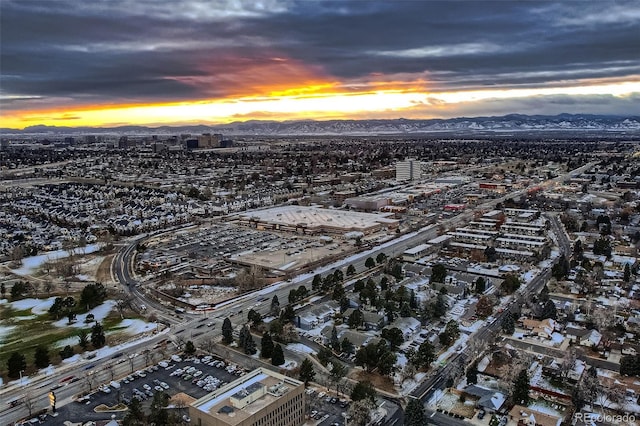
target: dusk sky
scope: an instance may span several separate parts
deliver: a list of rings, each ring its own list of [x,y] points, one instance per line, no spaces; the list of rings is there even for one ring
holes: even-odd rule
[[[584,113],[607,114],[640,114],[640,1],[621,2],[592,1],[534,2],[508,1],[299,1],[281,0],[243,1],[39,0],[0,0],[0,127],[22,128],[40,124],[64,126],[110,126],[130,124],[203,124],[262,119],[274,120],[356,118],[441,118],[479,115]]]

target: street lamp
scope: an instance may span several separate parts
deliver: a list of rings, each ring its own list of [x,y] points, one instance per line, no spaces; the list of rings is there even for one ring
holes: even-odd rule
[[[19,371],[20,379],[20,386],[22,386],[22,374],[24,371],[25,370],[21,370]]]

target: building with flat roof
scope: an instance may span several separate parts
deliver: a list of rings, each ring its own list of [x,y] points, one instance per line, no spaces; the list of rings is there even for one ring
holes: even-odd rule
[[[384,228],[393,229],[397,228],[399,221],[390,217],[393,214],[377,214],[299,206],[281,206],[267,209],[254,211],[246,214],[240,214],[239,223],[261,230],[276,230],[293,232],[310,235],[323,234],[343,235],[349,232],[358,231],[366,235],[379,231]]]
[[[193,402],[189,407],[189,414],[192,424],[199,426],[298,426],[304,424],[304,383],[278,373],[263,368],[259,368],[211,393]]]

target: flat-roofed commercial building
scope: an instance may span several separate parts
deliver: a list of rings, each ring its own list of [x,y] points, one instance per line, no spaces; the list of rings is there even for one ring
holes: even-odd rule
[[[304,383],[272,371],[263,368],[259,368],[215,391],[193,402],[189,407],[189,414],[192,424],[199,426],[298,426],[304,424]]]
[[[348,232],[359,231],[366,235],[380,231],[384,228],[391,229],[397,228],[399,221],[391,218],[392,214],[377,214],[299,206],[280,206],[267,209],[254,211],[250,213],[239,215],[238,223],[262,230],[278,230],[310,235],[323,234],[343,235]]]

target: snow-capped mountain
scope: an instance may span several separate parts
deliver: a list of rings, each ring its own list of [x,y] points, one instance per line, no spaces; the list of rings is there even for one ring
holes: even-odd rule
[[[131,126],[108,128],[34,126],[28,127],[21,131],[13,129],[0,129],[3,134],[49,133],[54,134],[95,133],[162,134],[190,133],[195,134],[210,132],[221,133],[226,136],[233,135],[353,135],[447,133],[559,131],[626,132],[635,133],[640,131],[640,116],[619,116],[568,114],[562,114],[554,116],[512,114],[507,116],[442,119],[388,119],[366,120],[339,120],[319,121],[307,120],[278,122],[274,121],[256,121],[236,122],[224,125],[170,126],[155,127]]]

